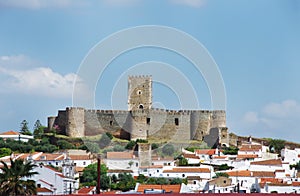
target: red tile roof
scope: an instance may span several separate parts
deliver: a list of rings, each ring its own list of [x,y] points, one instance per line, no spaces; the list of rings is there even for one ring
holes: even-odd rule
[[[229,171],[224,173],[226,173],[230,176],[246,177],[251,177],[251,172],[247,170],[241,170],[239,171]]]
[[[279,159],[272,159],[270,160],[256,161],[249,163],[252,165],[282,165],[282,161]]]
[[[212,155],[216,154],[216,150],[214,149],[199,149],[195,150],[196,154],[199,154]]]
[[[73,160],[91,160],[91,159],[90,155],[69,155],[70,159]]]
[[[228,157],[226,156],[219,156],[215,155],[217,156],[213,156],[213,159],[226,159]]]
[[[167,192],[179,193],[181,188],[181,185],[180,184],[176,185],[152,185],[140,184],[138,187],[137,193],[138,192],[139,192],[143,193],[145,189],[156,189],[165,190]]]
[[[60,160],[64,160],[64,158],[65,158],[63,154],[54,154],[48,153],[44,153],[42,154],[34,160],[39,161],[49,161]]]
[[[241,159],[251,159],[249,158],[253,159],[251,158],[256,158],[259,156],[256,154],[241,154],[236,156],[238,157],[236,158]]]
[[[200,158],[194,154],[183,154],[184,159],[185,158],[189,158],[198,159]]]
[[[239,150],[240,151],[258,151],[262,149],[262,146],[261,145],[253,144],[244,144],[244,146],[243,144]]]
[[[293,181],[292,184],[294,186],[300,186],[300,182],[296,181],[298,182]]]
[[[176,167],[170,170],[164,170],[163,173],[209,173],[210,171],[210,169],[208,168],[202,168],[196,167],[198,168],[188,167]]]
[[[107,152],[107,159],[133,159],[134,155],[133,157],[133,152]]]
[[[53,191],[43,187],[42,188],[38,188],[35,190],[39,193],[53,193]]]
[[[87,194],[91,192],[95,187],[93,186],[89,187],[84,187],[78,190],[78,194]]]
[[[5,132],[0,134],[1,135],[19,135],[20,133],[10,130],[10,131]]]
[[[140,166],[139,168],[143,169],[150,168],[163,168],[163,166],[161,165],[153,165],[149,166]]]
[[[254,171],[250,173],[253,175],[251,176],[256,177],[273,177],[274,179],[275,175],[275,172],[263,171]]]

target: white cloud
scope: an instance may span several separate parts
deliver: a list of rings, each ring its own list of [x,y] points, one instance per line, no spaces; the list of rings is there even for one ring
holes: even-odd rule
[[[265,105],[260,111],[256,112],[248,112],[244,115],[242,119],[242,123],[241,127],[246,130],[253,133],[253,130],[258,131],[257,134],[258,136],[262,136],[262,134],[266,134],[270,137],[280,137],[285,139],[289,139],[295,141],[295,139],[300,139],[300,136],[297,138],[299,130],[300,114],[300,103],[294,100],[285,100],[279,103],[275,103],[273,102]]]
[[[202,7],[204,4],[205,6],[206,0],[170,0],[171,2],[172,3],[180,5],[183,5],[193,7]]]
[[[42,96],[47,96],[59,98],[66,97],[71,97],[73,90],[73,83],[76,78],[76,74],[72,73],[62,75],[54,71],[50,68],[46,67],[34,67],[30,66],[29,62],[36,62],[27,57],[23,55],[16,56],[0,56],[0,88],[2,93],[21,93]]]
[[[26,9],[33,9],[52,8],[62,8],[69,7],[75,5],[80,5],[84,4],[84,1],[80,0],[0,0],[0,8],[3,7],[21,8]]]

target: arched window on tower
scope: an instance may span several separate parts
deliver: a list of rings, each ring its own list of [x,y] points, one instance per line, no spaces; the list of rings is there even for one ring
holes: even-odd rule
[[[139,106],[139,109],[143,109],[143,105],[141,103]]]

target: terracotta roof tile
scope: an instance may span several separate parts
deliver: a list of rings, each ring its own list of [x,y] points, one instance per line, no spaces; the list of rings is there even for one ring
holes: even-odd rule
[[[165,190],[167,192],[179,193],[181,188],[181,185],[180,184],[176,185],[152,185],[140,184],[138,187],[137,193],[138,192],[139,192],[143,193],[145,189],[156,189]]]
[[[143,169],[150,168],[163,168],[163,166],[161,165],[153,165],[149,166],[140,166],[139,168]]]
[[[275,177],[275,172],[263,171],[254,171],[250,173],[253,175],[251,176],[256,177]]]
[[[133,152],[107,152],[107,159],[133,159],[134,157]]]
[[[200,158],[194,154],[183,154],[184,159],[185,158],[189,158],[198,159]]]
[[[133,171],[132,170],[128,170],[116,169],[110,169],[112,170],[108,170],[107,173],[133,173]]]
[[[91,160],[90,155],[69,155],[70,159],[73,160]]]
[[[253,144],[244,144],[244,146],[243,144],[239,150],[240,151],[258,151],[262,149],[262,146],[261,145]]]
[[[256,158],[259,156],[256,154],[241,154],[236,156],[238,157],[236,158],[241,159],[245,159]]]
[[[96,187],[92,186],[90,187],[84,187],[78,190],[78,194],[87,194],[95,188]]]
[[[215,155],[217,156],[213,156],[213,159],[226,159],[228,157],[226,156],[219,156]]]
[[[199,149],[195,150],[195,153],[198,154],[212,155],[216,154],[216,150],[214,149]]]
[[[60,160],[64,160],[65,157],[64,154],[56,154],[48,153],[44,153],[42,154],[34,160],[39,161],[49,161]]]
[[[170,170],[164,170],[163,173],[208,173],[210,172],[209,168],[202,168],[196,167],[198,168],[188,167],[176,167]]]
[[[300,186],[300,182],[296,181],[298,182],[293,181],[292,184],[294,186]]]
[[[244,177],[251,177],[251,172],[247,170],[240,170],[238,171],[232,171],[226,172],[229,176],[233,176]]]
[[[42,188],[38,188],[35,190],[39,193],[53,193],[53,191],[43,187]]]
[[[272,159],[270,160],[256,161],[249,163],[252,165],[282,165],[282,161],[279,159]]]
[[[19,135],[20,133],[10,130],[11,131],[4,132],[0,134],[1,135]]]
[[[75,169],[76,172],[83,172],[83,171],[85,167],[80,167],[76,166]]]

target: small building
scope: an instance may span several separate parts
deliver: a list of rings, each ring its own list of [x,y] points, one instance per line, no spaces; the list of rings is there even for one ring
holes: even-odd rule
[[[32,136],[28,135],[24,135],[18,132],[17,132],[10,130],[11,131],[4,132],[0,134],[0,138],[3,138],[4,140],[9,139],[19,141],[28,142],[29,140],[35,138]]]

